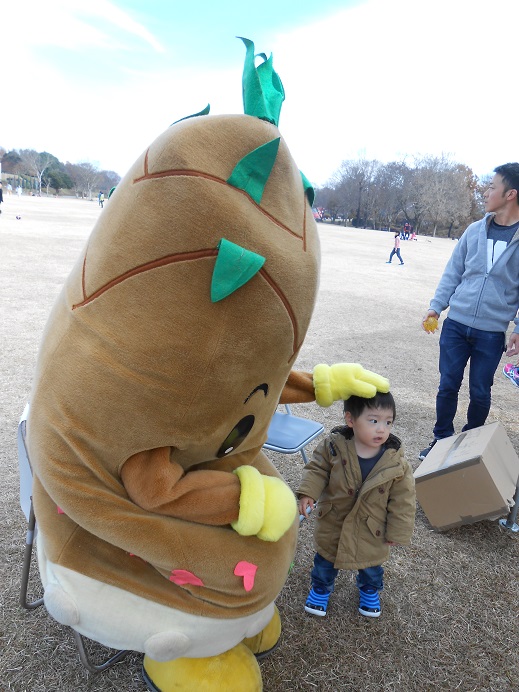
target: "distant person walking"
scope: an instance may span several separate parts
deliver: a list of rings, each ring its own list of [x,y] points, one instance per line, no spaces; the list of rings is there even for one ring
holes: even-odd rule
[[[394,247],[390,254],[389,259],[386,263],[392,264],[392,257],[396,254],[396,255],[400,261],[400,265],[403,265],[404,263],[400,253],[400,232],[396,231],[394,237]]]
[[[0,181],[0,206],[3,202],[3,193],[2,184]],[[1,206],[0,208],[0,214],[2,213]]]
[[[16,189],[16,192],[18,196],[21,196],[22,194],[22,188],[19,184]]]
[[[8,195],[11,195],[12,193],[12,186],[9,182],[7,185],[7,191]]]
[[[103,192],[101,191],[100,190],[98,197],[98,203],[101,208],[103,208],[104,202],[105,197]]]

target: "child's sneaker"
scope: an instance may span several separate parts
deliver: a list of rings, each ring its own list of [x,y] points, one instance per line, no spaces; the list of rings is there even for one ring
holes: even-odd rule
[[[506,363],[503,368],[503,374],[507,377],[509,378],[513,376],[513,371],[517,368],[511,363]]]
[[[360,600],[358,609],[359,613],[367,617],[376,618],[381,615],[381,607],[378,589],[371,586],[364,586],[359,588]]]
[[[323,592],[322,589],[312,587],[308,595],[304,609],[308,613],[321,617],[324,617],[326,614],[328,601],[330,596],[330,592]]]

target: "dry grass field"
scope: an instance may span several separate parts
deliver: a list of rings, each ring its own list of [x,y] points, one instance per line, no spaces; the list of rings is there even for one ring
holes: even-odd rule
[[[419,508],[412,546],[394,549],[387,565],[382,617],[372,621],[357,614],[357,595],[352,572],[341,572],[326,618],[313,618],[303,612],[312,560],[312,519],[302,524],[294,567],[278,600],[284,627],[280,648],[261,663],[265,692],[412,691],[510,692],[519,689],[519,535],[506,532],[495,522],[482,522],[441,533],[434,532]],[[53,621],[43,608],[28,614],[18,604],[20,572],[25,536],[25,522],[19,506],[16,437],[18,419],[30,394],[31,380],[42,330],[53,301],[101,211],[94,200],[5,197],[0,220],[1,405],[0,409],[1,543],[0,690],[23,692],[146,690],[140,676],[140,654],[132,654],[108,672],[90,676],[80,664],[70,631]],[[419,324],[453,246],[453,240],[419,238],[418,242],[402,242],[403,266],[385,264],[393,242],[393,234],[320,225],[322,252],[322,277],[318,303],[297,366],[308,370],[319,362],[355,361],[390,378],[397,405],[395,433],[403,439],[409,461],[416,468],[418,451],[430,441],[437,384],[438,334],[426,335]],[[489,423],[500,419],[519,452],[519,392],[497,371]],[[314,404],[294,407],[296,413],[321,420],[328,429],[341,420],[340,404],[322,411]],[[301,456],[270,456],[295,490],[302,468]],[[461,429],[468,398],[465,383],[461,393],[457,430]]]

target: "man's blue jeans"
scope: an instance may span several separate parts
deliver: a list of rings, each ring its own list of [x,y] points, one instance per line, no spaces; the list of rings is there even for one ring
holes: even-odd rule
[[[334,584],[339,570],[334,567],[333,563],[325,559],[317,552],[314,558],[314,566],[311,573],[312,586],[325,593],[332,593],[334,590]],[[357,580],[357,586],[360,588],[364,586],[372,586],[379,591],[383,589],[383,580],[384,570],[382,566],[374,566],[358,570]]]
[[[440,338],[440,354],[439,359],[440,381],[436,402],[436,422],[433,432],[435,439],[442,439],[454,434],[453,422],[457,410],[459,390],[461,386],[466,365],[470,358],[469,381],[469,405],[467,413],[467,422],[462,431],[472,429],[484,425],[490,409],[491,399],[491,391],[494,375],[505,348],[505,333],[484,331],[466,326],[448,318],[444,321]]]

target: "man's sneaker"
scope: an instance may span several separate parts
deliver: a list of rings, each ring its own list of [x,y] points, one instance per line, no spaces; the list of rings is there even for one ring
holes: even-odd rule
[[[419,458],[420,460],[424,460],[436,443],[437,441],[435,438],[428,446],[419,453]]]
[[[369,586],[364,586],[359,588],[360,600],[358,609],[360,614],[367,617],[376,618],[381,615],[381,605],[378,591],[375,587]]]
[[[324,593],[321,589],[312,587],[308,595],[304,609],[308,613],[322,617],[326,615],[327,606],[330,595],[329,591]]]
[[[404,265],[404,262],[400,262],[400,266]]]

